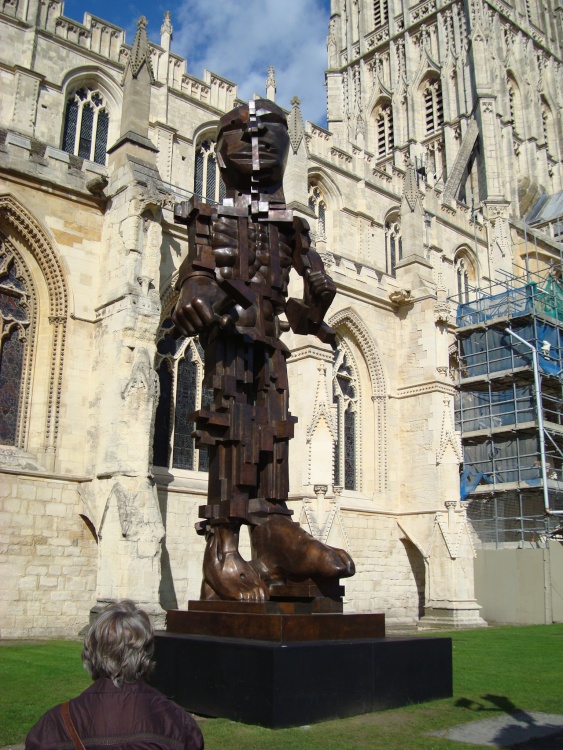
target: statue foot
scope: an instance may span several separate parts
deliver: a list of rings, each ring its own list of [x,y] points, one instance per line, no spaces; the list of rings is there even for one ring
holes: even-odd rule
[[[253,602],[266,601],[269,597],[267,587],[250,564],[243,559],[238,551],[238,528],[232,528],[228,526],[215,526],[209,534],[203,562],[203,581],[201,593],[201,598],[207,600],[214,599]]]
[[[273,514],[264,522],[252,529],[251,538],[254,553],[252,564],[259,571],[262,578],[269,581],[282,580],[287,577],[296,580],[303,580],[307,578],[341,578],[353,576],[355,572],[354,562],[346,551],[329,546],[317,540],[298,525],[285,516]]]

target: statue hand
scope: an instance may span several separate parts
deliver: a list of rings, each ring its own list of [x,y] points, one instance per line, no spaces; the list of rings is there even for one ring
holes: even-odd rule
[[[176,328],[182,336],[194,336],[208,329],[214,322],[216,318],[213,303],[217,294],[217,289],[212,279],[207,279],[203,276],[185,280],[180,293],[180,297],[172,314],[172,319]]]
[[[322,308],[324,314],[329,307],[336,294],[336,286],[330,277],[322,271],[310,271],[307,275],[307,286],[311,302],[313,307],[318,307]]]

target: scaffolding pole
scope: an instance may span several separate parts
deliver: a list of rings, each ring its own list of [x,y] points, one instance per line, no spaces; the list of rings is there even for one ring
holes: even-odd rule
[[[546,460],[545,439],[541,393],[541,380],[539,372],[538,357],[538,353],[536,347],[531,344],[516,333],[510,327],[506,327],[506,332],[532,351],[532,357],[534,380],[534,385],[540,445],[540,457],[543,492],[544,506],[546,514],[553,515],[563,515],[563,511],[554,511],[550,509],[549,490],[547,480],[547,471]]]

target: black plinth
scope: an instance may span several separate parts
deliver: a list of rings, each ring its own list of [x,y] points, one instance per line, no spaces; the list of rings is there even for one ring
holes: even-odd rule
[[[156,669],[150,682],[180,705],[194,713],[274,728],[297,726],[402,706],[408,704],[452,696],[452,651],[450,638],[375,638],[345,641],[325,641],[281,643],[231,638],[222,638],[157,632],[155,648]]]

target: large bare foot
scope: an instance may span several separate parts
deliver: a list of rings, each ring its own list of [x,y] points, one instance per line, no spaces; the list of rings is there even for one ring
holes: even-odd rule
[[[271,515],[262,523],[252,529],[251,540],[254,553],[252,563],[265,580],[278,580],[287,577],[294,579],[341,578],[353,576],[355,572],[354,562],[346,551],[331,547],[315,539],[296,523],[281,515]]]
[[[269,598],[267,587],[249,563],[243,559],[238,551],[239,529],[222,525],[213,527],[208,535],[203,564],[203,581],[201,598],[253,602],[264,601]]]

